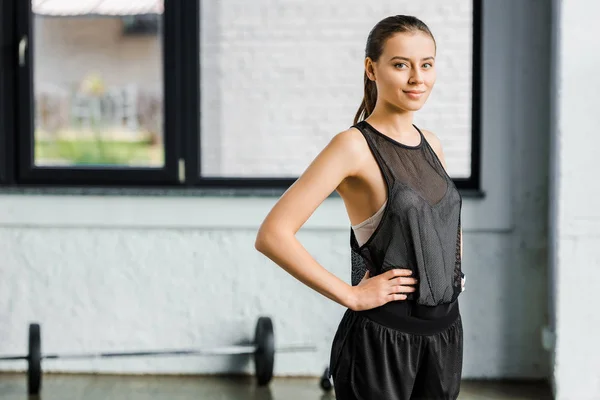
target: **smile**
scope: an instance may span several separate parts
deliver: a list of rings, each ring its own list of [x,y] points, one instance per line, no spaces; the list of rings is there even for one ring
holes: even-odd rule
[[[414,99],[418,99],[426,92],[424,91],[403,91],[409,98]]]

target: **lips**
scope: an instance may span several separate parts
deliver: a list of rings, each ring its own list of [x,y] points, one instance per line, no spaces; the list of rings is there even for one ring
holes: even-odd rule
[[[412,100],[420,100],[423,96],[425,92],[425,91],[412,90],[410,91],[404,91],[402,92],[406,95],[405,96]]]

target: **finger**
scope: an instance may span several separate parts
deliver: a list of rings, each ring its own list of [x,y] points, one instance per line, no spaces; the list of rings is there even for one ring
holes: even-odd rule
[[[367,271],[361,280],[362,281],[364,281],[370,278],[368,269]]]
[[[418,279],[414,278],[406,277],[397,277],[391,280],[390,280],[392,284],[401,285],[414,285],[418,283]]]
[[[397,285],[393,285],[391,289],[391,293],[411,293],[416,291],[416,288],[412,286],[407,286]]]
[[[389,279],[400,276],[408,276],[412,275],[412,270],[408,269],[393,269],[386,272],[388,279]]]
[[[406,300],[407,296],[408,295],[400,294],[391,294],[389,295],[390,301],[402,300]]]

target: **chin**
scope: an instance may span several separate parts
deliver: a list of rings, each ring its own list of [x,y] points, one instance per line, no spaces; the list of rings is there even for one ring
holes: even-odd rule
[[[407,111],[412,111],[412,112],[420,110],[423,107],[424,103],[419,102],[415,102],[413,103],[407,103],[400,105],[399,109],[400,108]]]

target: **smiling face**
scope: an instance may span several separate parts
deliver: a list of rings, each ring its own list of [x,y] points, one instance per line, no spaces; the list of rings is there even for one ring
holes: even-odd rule
[[[384,102],[386,106],[405,111],[415,111],[421,108],[429,96],[436,80],[435,61],[436,48],[433,39],[427,34],[421,31],[397,33],[386,40],[382,54],[376,62],[367,57],[365,61],[365,69],[370,79],[375,81],[377,88],[377,102]]]

